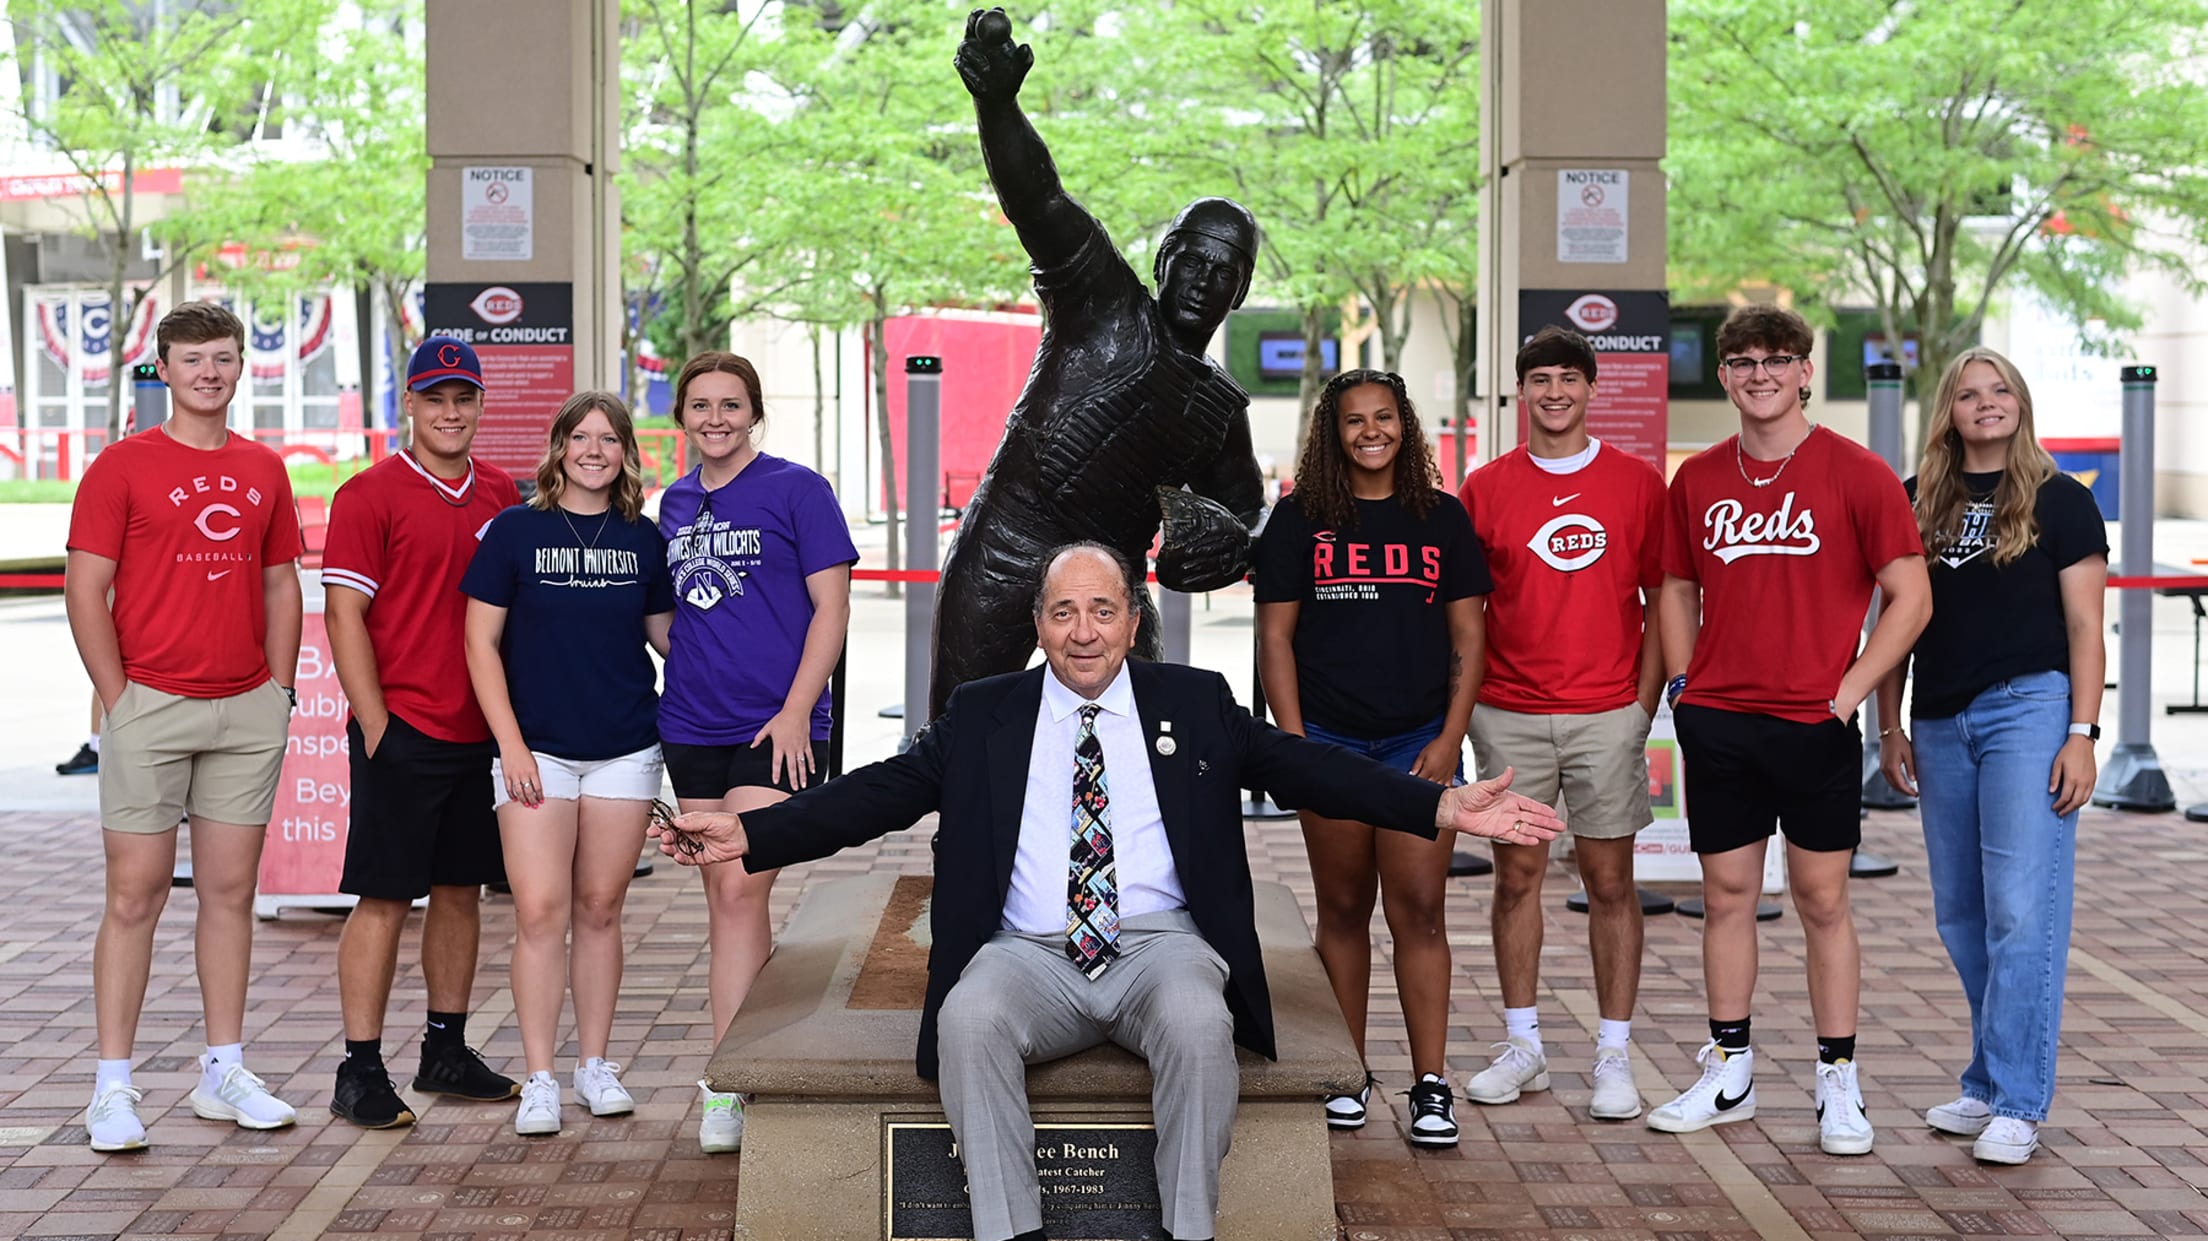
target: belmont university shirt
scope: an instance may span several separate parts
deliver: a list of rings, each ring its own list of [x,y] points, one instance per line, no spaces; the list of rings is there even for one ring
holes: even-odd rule
[[[1681,463],[1670,486],[1664,572],[1700,584],[1702,621],[1681,702],[1814,723],[1831,718],[1830,702],[1856,652],[1878,570],[1899,557],[1924,554],[1911,505],[1894,470],[1867,449],[1821,426],[1813,429],[1787,464],[1741,459],[1736,435]],[[1756,487],[1748,478],[1776,480]]]
[[[1661,474],[1637,456],[1597,443],[1587,464],[1568,473],[1551,473],[1522,446],[1475,470],[1460,490],[1496,584],[1486,607],[1486,672],[1477,701],[1508,711],[1541,714],[1587,714],[1620,709],[1636,701],[1645,616],[1642,592],[1660,586],[1665,493]]]

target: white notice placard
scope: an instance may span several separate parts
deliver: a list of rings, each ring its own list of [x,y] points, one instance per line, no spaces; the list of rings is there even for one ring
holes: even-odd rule
[[[1562,169],[1558,170],[1557,261],[1561,263],[1624,263],[1628,261],[1629,171],[1622,169]]]
[[[533,259],[533,169],[527,166],[466,166],[461,169],[463,180],[462,258],[466,260],[525,261]]]

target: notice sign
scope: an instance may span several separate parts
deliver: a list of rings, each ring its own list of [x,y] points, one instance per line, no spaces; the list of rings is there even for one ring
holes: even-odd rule
[[[348,831],[351,790],[347,728],[349,706],[338,680],[322,612],[318,606],[304,615],[296,685],[298,705],[291,719],[276,802],[266,836],[258,874],[257,914],[270,918],[281,905],[326,905],[348,903],[337,895]]]
[[[1034,1125],[1044,1232],[1061,1241],[1160,1241],[1165,1236],[1154,1162],[1158,1142],[1154,1126],[1147,1123],[1042,1123]],[[961,1241],[974,1235],[964,1166],[947,1123],[883,1119],[884,1241]]]
[[[526,166],[466,166],[462,168],[462,256],[464,260],[529,261],[533,258],[533,168]]]
[[[1562,169],[1558,170],[1557,261],[1561,263],[1624,263],[1628,261],[1629,171],[1622,169]]]
[[[532,476],[545,451],[550,425],[559,407],[574,390],[573,286],[565,282],[499,284],[431,283],[424,290],[427,333],[450,335],[475,347],[482,365],[486,387],[483,416],[471,455],[525,479]]]
[[[1521,290],[1518,325],[1522,338],[1550,325],[1572,328],[1588,338],[1596,351],[1598,370],[1595,395],[1588,412],[1588,432],[1607,443],[1642,457],[1663,472],[1668,440],[1668,388],[1670,324],[1666,291],[1597,291]],[[1526,436],[1527,414],[1522,406],[1517,417],[1521,444]]]

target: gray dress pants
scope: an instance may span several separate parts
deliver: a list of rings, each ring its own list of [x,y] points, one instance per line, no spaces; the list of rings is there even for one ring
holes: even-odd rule
[[[1093,981],[1069,962],[1059,935],[1037,936],[1001,931],[975,955],[947,997],[939,1015],[940,1088],[951,1128],[963,1154],[977,1241],[1001,1241],[1042,1226],[1033,1129],[1024,1069],[1111,1041],[1146,1059],[1154,1077],[1152,1104],[1158,1135],[1156,1166],[1165,1226],[1176,1238],[1212,1238],[1221,1163],[1228,1150],[1239,1091],[1231,1018],[1223,997],[1227,968],[1184,910],[1129,917],[1121,923],[1121,956]]]

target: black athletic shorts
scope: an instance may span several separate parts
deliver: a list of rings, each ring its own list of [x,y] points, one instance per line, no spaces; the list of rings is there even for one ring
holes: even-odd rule
[[[746,745],[695,745],[662,741],[661,748],[668,775],[677,799],[721,801],[731,789],[742,787],[771,787],[790,794],[798,791],[789,779],[786,767],[780,780],[772,779],[772,742],[753,747]],[[817,785],[827,778],[828,741],[811,740],[812,770],[808,775],[806,787]]]
[[[504,881],[505,871],[491,783],[492,742],[460,743],[429,737],[394,714],[373,757],[369,757],[358,721],[347,720],[352,794],[349,832],[339,892],[368,898],[412,900],[428,895],[432,886],[485,884]]]
[[[1858,724],[1833,718],[1811,724],[1765,715],[1681,703],[1674,708],[1675,727],[1685,766],[1690,847],[1698,854],[1726,852],[1768,838],[1779,828],[1789,843],[1811,852],[1847,851],[1859,845],[1863,742]]]

